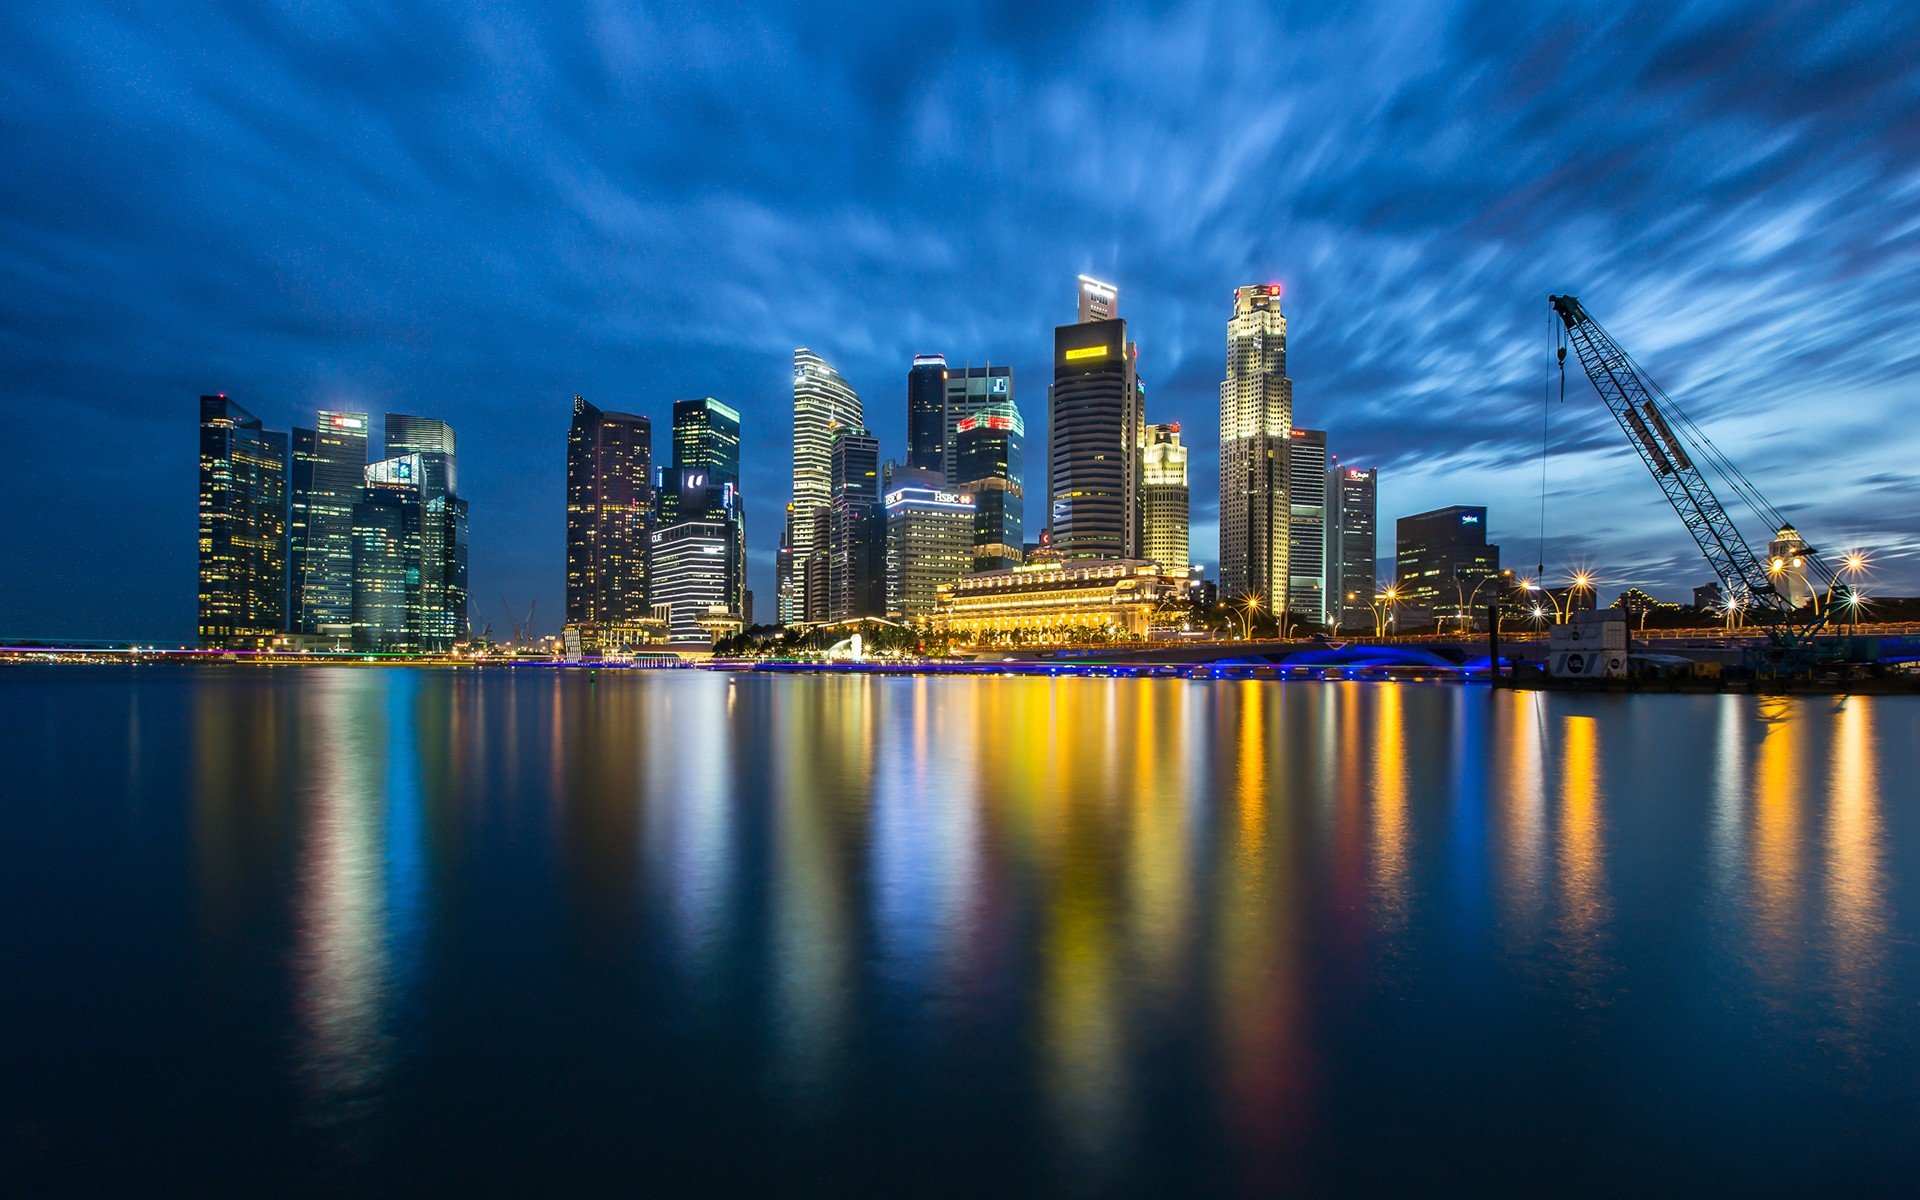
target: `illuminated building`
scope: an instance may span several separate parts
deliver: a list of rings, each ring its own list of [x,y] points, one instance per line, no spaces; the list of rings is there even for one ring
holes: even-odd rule
[[[426,649],[422,570],[427,509],[424,461],[419,453],[409,453],[371,463],[364,468],[362,497],[353,510],[353,583],[351,616],[353,649],[370,652],[415,653]]]
[[[729,522],[692,520],[661,528],[652,534],[652,580],[655,603],[666,610],[669,642],[680,645],[711,646],[712,636],[702,623],[714,609],[738,621],[738,608],[730,596],[731,584],[727,570],[732,544]]]
[[[566,624],[590,631],[651,617],[648,559],[656,504],[651,458],[651,423],[647,417],[602,410],[576,395],[568,440],[567,471]]]
[[[457,495],[459,491],[457,476],[457,440],[454,432],[446,422],[433,418],[389,413],[385,415],[384,456],[390,458],[408,454],[420,454],[426,474],[420,485],[427,500],[440,495]]]
[[[1326,486],[1327,508],[1325,554],[1329,623],[1336,628],[1371,627],[1377,586],[1377,469],[1361,470],[1336,464],[1329,471]]]
[[[1011,400],[996,401],[978,409],[958,423],[950,456],[960,483],[953,489],[970,495],[976,508],[971,569],[990,570],[1018,565],[1022,560],[1024,508],[1024,420]]]
[[[361,498],[368,455],[368,414],[321,410],[314,429],[295,428],[292,433],[288,553],[290,575],[288,629],[292,633],[344,637],[350,634],[353,572],[353,507]]]
[[[688,570],[696,566],[719,574],[725,611],[737,618],[745,612],[746,544],[743,502],[739,487],[739,413],[710,398],[675,402],[673,464],[662,473],[658,526],[662,531],[687,522],[713,523],[726,527],[727,553],[719,563],[704,557],[688,560]]]
[[[1325,563],[1328,452],[1325,431],[1293,428],[1289,431],[1288,450],[1289,530],[1287,609],[1298,622],[1316,625],[1326,622]]]
[[[932,628],[977,641],[1102,639],[1146,636],[1163,604],[1184,603],[1188,585],[1185,576],[1168,574],[1156,564],[1138,559],[1076,559],[1027,563],[1003,570],[969,574],[938,588]]]
[[[467,563],[468,559],[466,502],[458,496],[457,440],[449,424],[434,418],[388,413],[385,418],[384,454],[388,458],[418,454],[421,473],[418,484],[424,509],[419,567],[421,582],[419,643],[424,650],[443,650],[466,638],[468,631]]]
[[[784,626],[799,622],[804,617],[804,597],[797,591],[793,542],[794,532],[794,506],[790,501],[786,507],[781,540],[776,552],[776,571],[775,616],[777,624]]]
[[[200,452],[198,510],[198,640],[204,648],[262,648],[286,628],[287,534],[286,501],[288,435],[265,430],[260,420],[224,395],[202,395],[199,407]]]
[[[973,497],[926,486],[901,486],[886,495],[884,505],[886,536],[884,568],[887,616],[896,619],[925,617],[934,610],[937,586],[952,582],[973,568],[976,523]]]
[[[916,469],[944,473],[944,461],[947,450],[945,409],[947,393],[947,371],[944,355],[916,355],[907,377],[907,417],[908,465]]]
[[[1126,321],[1113,316],[1115,289],[1081,277],[1080,322],[1055,328],[1054,382],[1049,394],[1048,453],[1049,524],[1053,545],[1066,558],[1129,558],[1137,555],[1139,531],[1139,447],[1141,442],[1143,398],[1136,371],[1137,347],[1127,339]]]
[[[879,492],[879,441],[861,427],[836,429],[830,456],[831,499],[827,512],[828,536],[826,619],[832,621],[884,615],[886,608],[885,581],[885,520]]]
[[[1012,368],[1004,366],[970,365],[948,369],[943,417],[943,483],[950,491],[965,482],[955,452],[958,442],[958,429],[961,422],[993,405],[1014,403]]]
[[[1292,383],[1286,374],[1286,326],[1278,284],[1237,287],[1228,328],[1227,372],[1220,389],[1220,508],[1219,525],[1220,591],[1224,600],[1252,596],[1268,601],[1290,585],[1291,508],[1287,453],[1292,427]]]
[[[1461,617],[1499,599],[1499,585],[1486,583],[1500,575],[1499,547],[1486,542],[1487,509],[1483,506],[1452,506],[1398,519],[1396,523],[1396,580],[1401,604],[1415,623],[1423,610],[1437,625],[1457,622],[1464,628],[1470,623]]]
[[[1176,423],[1147,425],[1145,439],[1141,449],[1142,527],[1142,557],[1160,564],[1168,575],[1185,575],[1190,567],[1189,524],[1188,451],[1180,441],[1180,425]]]
[[[812,351],[801,347],[794,352],[794,433],[792,479],[794,589],[805,601],[805,620],[826,620],[831,588],[824,572],[830,568],[829,533],[825,517],[832,498],[832,456],[835,431],[864,428],[861,399],[833,367]]]

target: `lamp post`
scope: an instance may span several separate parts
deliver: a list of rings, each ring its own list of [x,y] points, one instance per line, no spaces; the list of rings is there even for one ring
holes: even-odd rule
[[[1388,627],[1392,620],[1400,595],[1397,585],[1389,585],[1375,594],[1375,601],[1370,607],[1374,617],[1375,631],[1375,638],[1384,638]]]

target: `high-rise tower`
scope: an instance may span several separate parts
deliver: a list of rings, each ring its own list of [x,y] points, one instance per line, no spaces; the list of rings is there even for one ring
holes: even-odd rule
[[[1142,557],[1158,562],[1164,575],[1186,575],[1190,566],[1187,449],[1181,442],[1179,423],[1147,425],[1142,451]]]
[[[1326,621],[1325,556],[1327,504],[1327,432],[1296,428],[1291,429],[1288,445],[1289,541],[1287,609],[1300,624],[1322,624]]]
[[[907,378],[907,465],[912,468],[944,474],[944,459],[951,449],[947,436],[945,412],[948,373],[944,355],[916,355]]]
[[[1273,605],[1284,602],[1289,585],[1290,490],[1288,476],[1288,449],[1292,427],[1292,383],[1286,374],[1286,328],[1278,284],[1237,287],[1228,328],[1227,369],[1220,393],[1220,591],[1223,599],[1252,596]]]
[[[261,421],[222,394],[199,398],[198,635],[201,647],[235,649],[262,648],[286,628],[287,534],[286,499],[288,441],[286,433],[265,430]]]
[[[959,421],[951,457],[954,461],[955,490],[973,496],[975,523],[971,571],[999,570],[1020,564],[1023,556],[1024,488],[1024,420],[1011,400],[988,404]]]
[[[1328,472],[1326,539],[1327,602],[1330,624],[1339,629],[1367,625],[1377,590],[1377,469],[1362,470],[1338,465],[1337,460]]]
[[[993,405],[1012,405],[1014,401],[1013,371],[1008,366],[970,365],[948,369],[943,413],[943,443],[945,454],[942,476],[949,491],[961,485],[966,476],[957,461],[959,426],[968,418]]]
[[[288,630],[305,635],[329,634],[343,639],[350,634],[353,578],[353,507],[360,501],[368,455],[368,414],[321,410],[314,428],[293,429],[290,484],[289,563],[290,576]]]
[[[1064,557],[1137,558],[1139,527],[1139,472],[1143,398],[1136,370],[1137,347],[1128,340],[1125,320],[1112,316],[1115,289],[1081,277],[1080,312],[1089,319],[1055,328],[1054,383],[1049,393],[1048,442],[1048,488],[1051,543]]]
[[[567,570],[565,615],[567,624],[600,630],[650,618],[649,557],[655,505],[651,452],[651,422],[644,416],[604,411],[576,395],[568,438],[567,469]]]
[[[862,401],[837,370],[808,348],[794,351],[793,548],[793,583],[795,594],[805,598],[804,619],[816,621],[826,619],[828,600],[826,572],[828,557],[826,511],[832,499],[832,454],[834,434],[841,429],[863,429]]]

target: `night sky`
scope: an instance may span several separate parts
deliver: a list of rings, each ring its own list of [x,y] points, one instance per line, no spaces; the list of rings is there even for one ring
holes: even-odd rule
[[[712,393],[745,414],[752,580],[762,620],[773,612],[772,558],[789,489],[791,350],[812,346],[856,386],[887,454],[903,456],[904,378],[914,352],[1012,364],[1029,432],[1029,531],[1041,524],[1050,328],[1072,317],[1076,273],[1114,280],[1140,352],[1150,420],[1180,420],[1192,448],[1195,557],[1215,557],[1217,394],[1234,285],[1284,283],[1298,424],[1327,428],[1342,459],[1381,468],[1382,556],[1395,516],[1446,503],[1485,503],[1511,567],[1536,560],[1550,291],[1574,292],[1819,546],[1873,548],[1879,594],[1920,593],[1920,388],[1920,4],[1747,5],[1381,4],[1367,17],[1340,5],[775,5],[101,4],[8,4],[1,15],[0,424],[0,635],[190,639],[193,634],[197,395],[223,390],[282,430],[323,406],[439,415],[456,425],[471,520],[475,622],[504,628],[503,595],[552,633],[562,612],[564,439],[572,395],[654,417],[661,461],[672,399]],[[1630,583],[1679,600],[1710,573],[1581,376],[1551,415],[1547,566],[1597,566],[1605,598]],[[1736,510],[1750,541],[1768,532]]]

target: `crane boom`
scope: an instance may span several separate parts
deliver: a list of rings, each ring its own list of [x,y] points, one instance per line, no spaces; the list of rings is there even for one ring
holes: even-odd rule
[[[1776,589],[1767,571],[1739,533],[1697,465],[1698,453],[1660,410],[1651,389],[1628,356],[1591,317],[1575,297],[1556,295],[1549,298],[1587,375],[1719,578],[1729,603],[1745,599],[1769,625],[1788,625],[1794,614],[1794,603]]]

